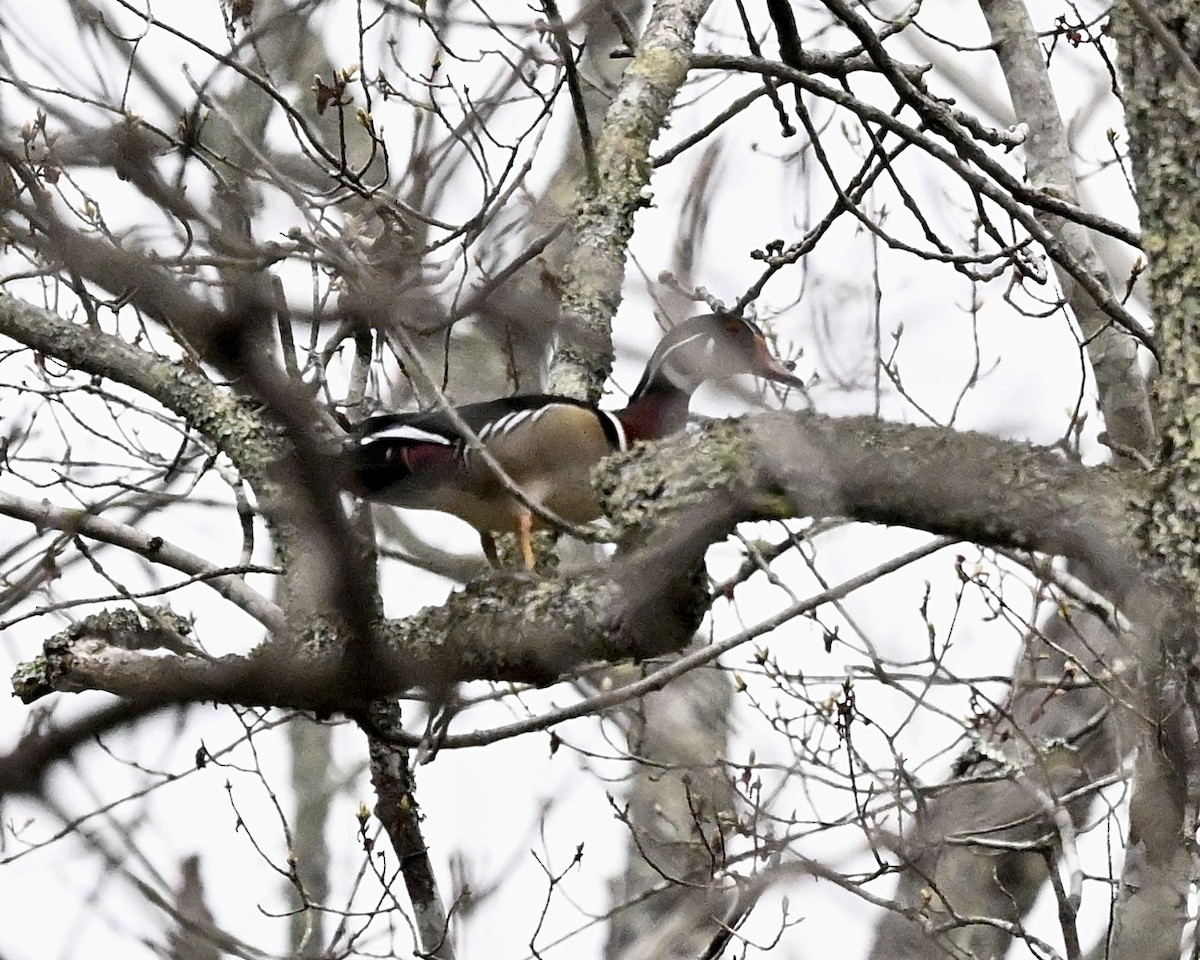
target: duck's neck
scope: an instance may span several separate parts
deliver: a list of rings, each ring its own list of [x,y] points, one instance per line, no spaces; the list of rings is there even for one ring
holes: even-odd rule
[[[660,369],[647,374],[631,396],[629,404],[622,410],[614,412],[623,426],[629,442],[655,439],[680,430],[685,425],[690,398],[695,388],[677,385]]]

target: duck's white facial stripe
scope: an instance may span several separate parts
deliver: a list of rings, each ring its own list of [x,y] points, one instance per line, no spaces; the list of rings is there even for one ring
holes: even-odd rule
[[[672,356],[675,352],[688,347],[697,341],[704,339],[708,340],[707,350],[715,350],[715,345],[711,337],[706,333],[696,333],[674,344],[664,350],[658,360],[657,366],[674,386],[684,389],[691,389],[695,386],[687,372],[678,368],[674,362]]]
[[[431,443],[446,446],[453,446],[453,440],[441,434],[425,430],[406,424],[395,424],[375,431],[361,438],[359,442],[362,447],[380,440],[399,440],[422,443]]]

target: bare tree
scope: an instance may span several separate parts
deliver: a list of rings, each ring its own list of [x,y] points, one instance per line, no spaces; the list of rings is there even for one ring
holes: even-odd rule
[[[1196,951],[1193,843],[1200,800],[1196,677],[1198,404],[1200,24],[1185,1],[1030,5],[992,0],[947,14],[931,4],[664,1],[536,5],[239,0],[186,10],[114,0],[58,0],[0,11],[0,450],[0,626],[25,727],[3,743],[1,878],[25,879],[12,902],[50,895],[37,864],[79,864],[73,911],[116,947],[144,942],[169,957],[516,956],[705,957],[816,953],[815,934],[874,956],[1172,957]],[[727,390],[705,409],[744,412],[609,457],[593,473],[606,522],[540,535],[538,573],[491,569],[451,524],[361,504],[342,490],[345,433],[369,415],[545,390],[594,402],[673,321],[709,311],[754,314],[810,381],[807,391]],[[45,953],[21,913],[0,937],[6,957]],[[452,812],[457,802],[522,811],[497,830]]]

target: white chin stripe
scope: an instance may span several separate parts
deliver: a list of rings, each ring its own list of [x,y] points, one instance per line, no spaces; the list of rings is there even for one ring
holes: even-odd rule
[[[379,440],[402,440],[421,443],[431,443],[446,446],[454,446],[453,441],[445,436],[405,424],[396,424],[371,433],[360,440],[360,446],[364,446]]]
[[[624,427],[620,420],[612,413],[608,411],[597,411],[600,416],[606,419],[612,427],[613,432],[617,439],[617,449],[622,452],[627,451],[629,446],[626,432]]]

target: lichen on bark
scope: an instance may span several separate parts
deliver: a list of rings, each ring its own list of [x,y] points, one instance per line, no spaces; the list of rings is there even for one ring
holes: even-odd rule
[[[572,215],[575,245],[564,266],[563,331],[549,377],[549,392],[597,400],[612,366],[611,323],[620,301],[628,245],[633,232],[634,214],[648,203],[647,190],[650,180],[649,146],[661,130],[674,97],[686,77],[697,26],[712,0],[674,0],[656,3],[638,47],[607,112],[596,146],[599,181],[595,190],[581,196]]]
[[[1142,221],[1160,372],[1155,393],[1162,433],[1161,459],[1153,490],[1143,503],[1146,519],[1142,532],[1148,549],[1188,585],[1194,605],[1200,596],[1200,447],[1200,180],[1196,165],[1196,145],[1200,140],[1200,87],[1165,54],[1160,39],[1140,21],[1141,14],[1127,7],[1114,17],[1126,103],[1130,155]],[[1200,61],[1200,26],[1192,0],[1171,0],[1151,6],[1150,13],[1194,63]]]

